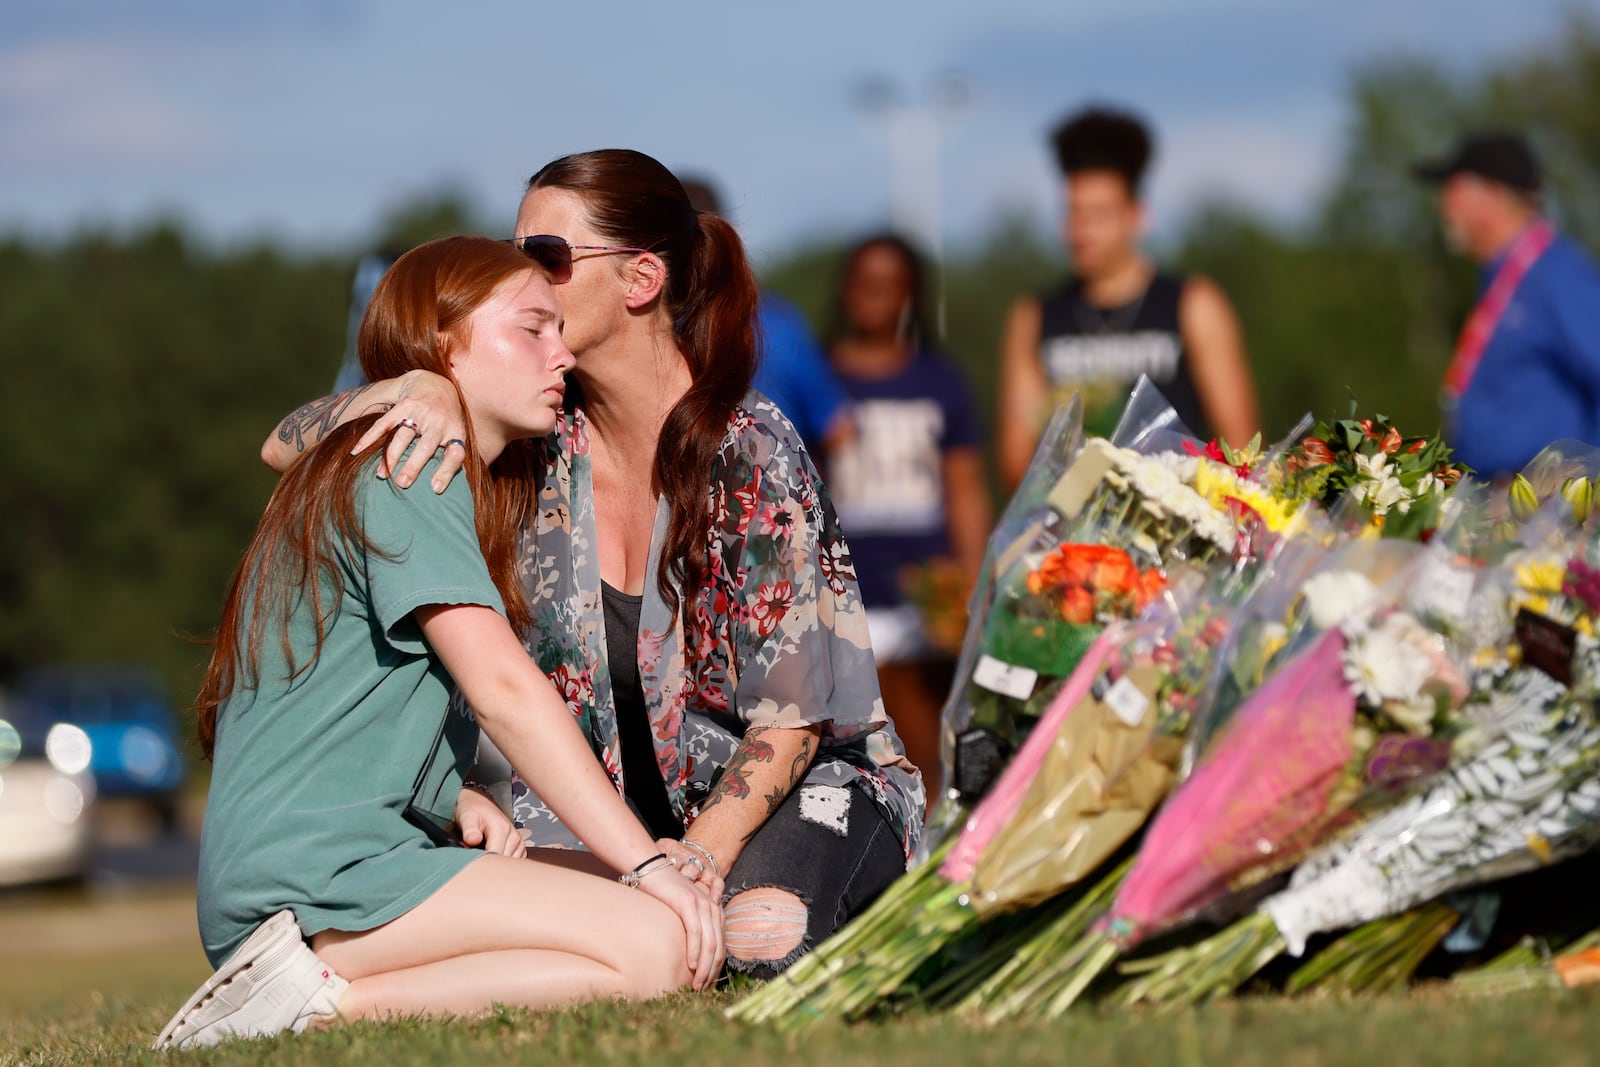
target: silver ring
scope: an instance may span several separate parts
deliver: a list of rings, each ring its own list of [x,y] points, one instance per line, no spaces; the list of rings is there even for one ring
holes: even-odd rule
[[[408,418],[404,418],[398,421],[398,427],[405,427],[411,429],[416,435],[420,436],[422,432],[419,424],[414,419]]]
[[[452,438],[445,442],[444,446],[447,450],[452,445],[459,445],[463,451],[467,451],[467,444],[463,439],[457,438]]]

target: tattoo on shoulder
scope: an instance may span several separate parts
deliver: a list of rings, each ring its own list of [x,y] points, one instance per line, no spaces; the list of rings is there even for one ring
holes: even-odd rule
[[[370,389],[370,385],[361,385],[334,395],[317,399],[298,408],[280,422],[277,433],[278,439],[285,444],[292,444],[297,452],[302,452],[319,441],[339,425],[353,404]]]

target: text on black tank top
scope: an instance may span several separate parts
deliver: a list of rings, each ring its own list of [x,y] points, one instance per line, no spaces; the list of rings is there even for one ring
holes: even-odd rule
[[[1211,439],[1211,428],[1202,413],[1183,344],[1179,316],[1183,279],[1157,272],[1142,295],[1120,307],[1104,308],[1090,304],[1084,297],[1082,282],[1076,279],[1041,296],[1040,359],[1056,405],[1067,402],[1075,390],[1083,394],[1086,433],[1109,437],[1140,374],[1147,375],[1166,397],[1189,430],[1204,439]]]

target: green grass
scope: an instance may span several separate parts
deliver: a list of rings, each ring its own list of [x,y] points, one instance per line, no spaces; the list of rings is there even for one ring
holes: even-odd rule
[[[147,1051],[150,1039],[206,972],[194,940],[189,899],[172,894],[160,898],[0,910],[0,1064],[100,1065],[115,1064],[553,1064],[571,1067],[739,1064],[743,1067],[791,1067],[798,1064],[1006,1064],[1069,1064],[1073,1067],[1220,1064],[1236,1067],[1406,1067],[1410,1065],[1589,1064],[1600,1058],[1600,991],[1536,992],[1488,1000],[1465,1000],[1428,987],[1404,996],[1363,999],[1248,999],[1170,1015],[1090,1010],[1056,1024],[1011,1026],[991,1032],[950,1018],[915,1016],[860,1027],[822,1024],[788,1035],[724,1021],[719,1012],[733,997],[683,995],[647,1005],[598,1004],[559,1012],[501,1011],[485,1018],[355,1025],[334,1032],[228,1045],[208,1052],[162,1055]],[[191,923],[186,933],[178,922],[187,910]]]

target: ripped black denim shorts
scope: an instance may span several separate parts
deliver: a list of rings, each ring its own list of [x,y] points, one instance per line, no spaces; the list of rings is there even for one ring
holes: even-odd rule
[[[801,786],[793,791],[756,833],[727,874],[725,902],[744,890],[769,887],[785,890],[797,896],[807,908],[806,931],[802,945],[780,958],[768,960],[727,959],[728,969],[765,978],[775,976],[866,908],[906,870],[906,860],[900,840],[865,787]]]

